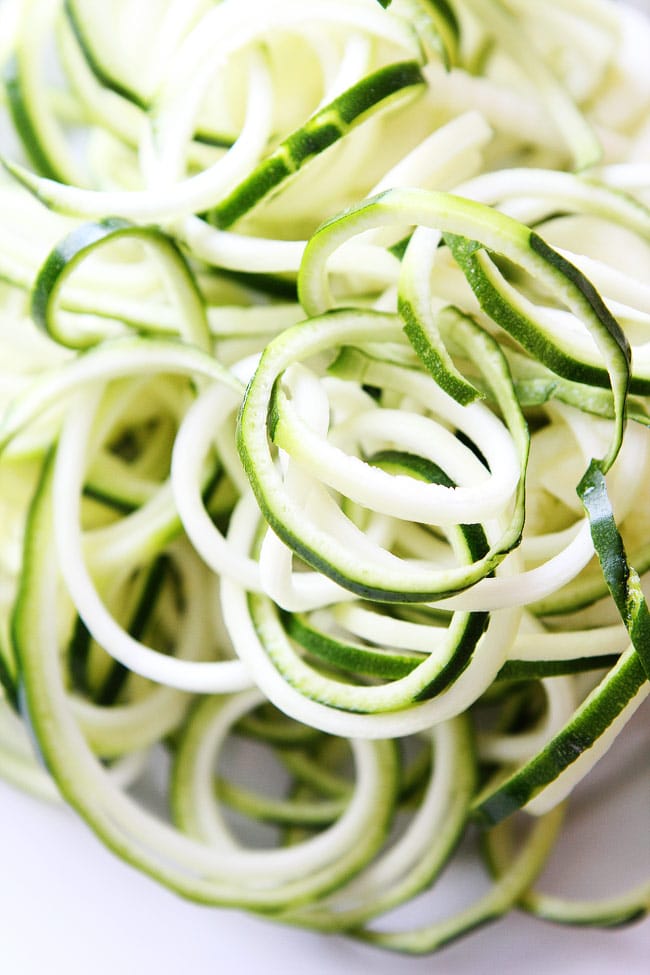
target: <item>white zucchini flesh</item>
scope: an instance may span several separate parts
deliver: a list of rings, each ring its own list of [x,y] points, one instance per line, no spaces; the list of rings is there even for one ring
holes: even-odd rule
[[[650,26],[604,0],[528,4],[515,0],[309,0],[195,2],[110,0],[7,0],[0,11],[3,100],[22,151],[3,147],[0,201],[0,775],[42,796],[70,802],[115,853],[183,896],[414,954],[430,952],[516,906],[561,923],[613,925],[642,917],[649,907],[647,884],[603,901],[577,902],[544,894],[535,885],[560,830],[565,801],[619,735],[650,689],[650,618],[641,577],[650,570],[650,519],[645,488],[650,467],[650,187],[645,52]],[[483,853],[492,878],[484,897],[444,920],[395,930],[385,917],[437,881],[465,833],[476,822],[487,827]],[[283,766],[283,796],[240,782],[222,754],[243,735]],[[161,748],[168,753],[170,823],[155,819],[130,792]],[[254,850],[229,825],[229,809],[280,830],[278,843]],[[512,816],[521,810],[534,824],[517,847]],[[45,762],[35,762],[25,725]],[[58,64],[51,82],[44,55]]]

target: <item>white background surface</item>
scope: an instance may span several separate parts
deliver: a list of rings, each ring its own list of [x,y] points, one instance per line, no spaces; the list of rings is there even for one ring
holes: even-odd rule
[[[650,969],[650,921],[619,930],[564,929],[515,913],[430,957],[413,959],[385,953],[346,940],[280,927],[254,918],[186,903],[111,856],[70,810],[42,803],[0,782],[0,972],[4,975],[151,975],[211,975],[229,970],[246,975],[259,967],[266,975],[308,973],[315,975],[395,975],[482,975],[494,972],[500,975],[646,975]],[[577,794],[572,817],[550,865],[543,889],[586,897],[614,893],[650,877],[650,709],[647,701],[624,736]],[[470,866],[474,859],[460,857],[460,867],[415,908],[420,923],[442,915],[470,899],[482,879]]]

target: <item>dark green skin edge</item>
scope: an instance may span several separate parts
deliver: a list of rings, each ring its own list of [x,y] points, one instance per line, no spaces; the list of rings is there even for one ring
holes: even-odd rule
[[[263,494],[255,491],[266,522],[273,530],[294,552],[300,558],[310,566],[361,597],[385,603],[410,603],[427,602],[433,598],[440,599],[456,594],[460,589],[433,592],[427,591],[397,592],[360,583],[341,572],[333,565],[321,557],[319,553],[303,543],[300,538],[287,531],[283,523],[268,505]],[[502,560],[505,552],[509,551],[519,543],[521,530],[518,525],[516,537],[508,538],[506,551],[499,549],[493,554],[480,578],[489,576]],[[274,431],[277,424],[277,397],[273,393],[269,406],[267,417],[267,427],[269,438],[273,440]],[[251,469],[247,454],[239,431],[238,438],[240,456],[244,467],[254,488],[256,484],[255,472]],[[517,491],[517,503],[523,491],[523,481]],[[469,581],[465,589],[474,583]],[[240,415],[245,407],[245,398]]]
[[[94,53],[92,47],[84,32],[83,28],[74,8],[74,0],[65,0],[64,9],[67,19],[83,55],[91,71],[102,86],[112,91],[144,110],[148,108],[146,100],[134,90],[123,84],[119,80],[107,73]]]
[[[510,660],[506,662],[496,676],[496,680],[505,681],[535,680],[550,677],[568,675],[602,669],[608,669],[614,666],[620,657],[615,654],[609,654],[601,656],[575,658],[564,660],[548,660],[530,661]]]
[[[364,598],[371,599],[384,603],[427,602],[433,598],[432,593],[427,591],[421,592],[395,593],[395,591],[367,585],[351,579],[346,575],[338,570],[325,560],[315,551],[302,544],[299,539],[285,530],[283,524],[264,503],[262,499],[265,520],[274,531],[294,552],[300,558],[313,568],[321,572],[345,588]],[[435,594],[436,599],[455,594],[457,590]]]
[[[578,487],[578,493],[589,518],[592,537],[606,583],[627,629],[636,652],[628,660],[614,668],[600,691],[585,709],[571,720],[536,757],[487,798],[478,800],[477,813],[485,822],[498,822],[525,804],[546,784],[555,778],[597,740],[650,676],[650,614],[635,571],[629,565],[622,539],[616,525],[606,489],[605,477],[600,462],[593,460]]]
[[[72,687],[77,691],[83,694],[90,694],[87,670],[90,650],[91,638],[90,634],[82,619],[77,615],[70,640],[67,647],[66,654],[68,665],[68,671]]]
[[[393,651],[379,652],[359,644],[344,643],[310,626],[302,614],[281,613],[281,618],[287,635],[311,654],[349,672],[391,680],[403,678],[419,665],[425,658],[421,655],[417,657]]]
[[[155,559],[148,572],[143,590],[128,626],[127,631],[131,637],[137,640],[141,639],[151,618],[162,590],[171,568],[171,564],[168,556],[162,555]],[[116,702],[130,674],[129,670],[121,663],[115,662],[96,696],[96,703],[100,706],[110,706]]]
[[[616,668],[598,694],[581,714],[574,716],[556,736],[525,766],[489,795],[478,795],[474,809],[475,817],[484,824],[492,825],[506,818],[524,805],[594,744],[638,691],[647,678],[639,657],[635,654]]]
[[[452,657],[435,678],[415,696],[417,701],[430,699],[454,682],[467,666],[478,641],[485,630],[489,620],[489,613],[485,612],[468,613],[467,622],[460,640]],[[454,483],[438,465],[422,457],[398,451],[383,451],[370,458],[370,462],[387,470],[396,472],[405,471],[431,483],[438,483],[448,487],[454,487]],[[483,558],[489,550],[489,545],[483,528],[477,524],[471,525],[459,525],[459,529],[470,557],[474,561]]]
[[[576,383],[563,379],[549,372],[549,376],[528,377],[523,379],[514,379],[513,383],[518,401],[523,408],[539,406],[553,400],[557,400],[576,407],[587,413],[609,419],[613,419],[615,415],[612,395],[609,389]],[[628,397],[626,409],[626,418],[645,426],[650,426],[650,419],[642,402]],[[631,379],[631,385],[639,385],[635,381]]]
[[[566,923],[576,927],[591,927],[610,930],[623,929],[644,919],[648,913],[648,908],[636,905],[611,917],[598,916],[598,907],[594,908],[594,918],[575,918],[571,917],[566,921],[554,915],[550,920],[557,924]],[[547,920],[543,913],[530,909],[524,904],[523,910],[543,920]]]
[[[523,895],[516,907],[541,920],[574,927],[587,927],[612,929],[626,927],[643,919],[648,914],[647,895],[645,889],[637,899],[633,893],[612,898],[595,899],[589,905],[583,901],[574,902],[571,898],[560,896],[548,896],[533,889]],[[504,866],[494,856],[490,840],[490,834],[484,834],[481,849],[482,856],[491,875],[498,880]]]
[[[404,332],[420,360],[439,385],[461,405],[466,405],[481,397],[479,391],[468,381],[449,373],[439,353],[429,340],[422,328],[417,315],[411,303],[401,296],[398,300],[399,313],[404,322]]]
[[[127,515],[138,509],[139,505],[131,500],[119,497],[116,492],[112,494],[95,486],[84,485],[83,496],[99,502],[116,513]],[[209,509],[213,495],[217,490],[223,478],[223,469],[216,463],[212,476],[202,492],[203,504]]]
[[[115,703],[129,675],[130,671],[117,661],[113,663],[102,685],[94,691],[89,684],[87,671],[91,641],[90,634],[81,618],[77,617],[70,642],[67,649],[67,656],[70,676],[75,689],[88,696],[99,706],[109,706]],[[169,559],[165,556],[159,556],[152,564],[148,572],[144,587],[127,628],[129,635],[137,640],[141,638],[155,608],[156,601],[160,593],[169,569]]]
[[[616,345],[619,359],[624,366],[627,376],[625,395],[630,391],[632,351],[626,335],[616,319],[611,313],[597,290],[590,281],[581,271],[555,250],[548,245],[537,233],[531,231],[529,242],[531,249],[540,256],[552,267],[560,273],[578,289],[600,322],[605,328]],[[650,392],[650,387],[645,391]]]
[[[432,681],[416,695],[415,700],[420,701],[429,700],[450,686],[462,673],[468,665],[478,642],[485,630],[489,621],[489,613],[474,612],[470,614],[461,638],[452,657],[448,663]]]
[[[616,604],[647,678],[650,680],[650,615],[647,603],[640,586],[638,574],[629,564],[622,539],[617,527],[607,493],[604,474],[597,462],[593,460],[578,487],[578,494],[588,514],[592,538],[608,588]]]
[[[369,647],[342,642],[312,627],[303,614],[281,613],[281,619],[288,636],[316,656],[353,673],[379,677],[389,680],[403,678],[426,659],[426,655],[413,656],[395,651],[374,651]],[[468,613],[466,624],[451,658],[431,682],[415,696],[417,701],[430,699],[454,682],[467,666],[478,641],[483,633],[489,619],[489,613]],[[452,488],[454,483],[439,466],[424,458],[403,452],[386,450],[374,455],[369,462],[391,472],[407,472],[431,483],[439,483]],[[479,524],[459,527],[471,560],[475,560],[484,556],[489,548],[484,531]]]
[[[446,591],[397,591],[368,585],[345,574],[322,557],[319,552],[304,544],[302,540],[287,529],[268,502],[264,491],[257,481],[256,472],[250,461],[245,437],[243,433],[246,420],[247,395],[239,412],[237,439],[238,449],[243,466],[256,495],[259,506],[267,523],[280,538],[306,563],[357,595],[383,603],[420,603],[453,595],[461,590],[457,588]],[[487,577],[500,563],[506,553],[519,544],[523,527],[524,507],[524,472],[528,454],[528,440],[524,448],[519,445],[523,455],[522,466],[522,477],[516,493],[516,508],[520,513],[504,537],[502,544],[484,564],[482,574],[475,579]],[[460,329],[478,334],[485,341],[498,360],[497,370],[501,377],[511,382],[510,372],[506,361],[497,343],[466,316],[460,315]],[[494,388],[495,398],[506,416],[516,415],[517,421],[527,428],[517,401],[511,391],[501,395]],[[270,398],[267,414],[267,426],[268,436],[272,441],[277,423],[277,381]],[[327,313],[333,316],[346,312],[344,308]],[[515,440],[521,440],[521,433],[514,433]],[[494,385],[486,373],[488,385]],[[484,372],[481,362],[477,360],[478,367]],[[463,588],[467,588],[474,582],[468,582]]]
[[[305,894],[298,883],[298,896],[294,897],[292,888],[278,895],[244,889],[234,896],[226,889],[213,889],[200,878],[196,881],[189,879],[181,872],[159,864],[133,846],[125,830],[108,823],[80,788],[74,773],[67,775],[61,768],[62,757],[56,717],[52,728],[48,699],[48,690],[44,683],[42,652],[38,639],[34,640],[33,627],[43,571],[39,563],[42,546],[52,542],[45,503],[51,490],[52,452],[32,501],[25,538],[25,564],[12,619],[12,633],[21,670],[20,707],[26,724],[34,729],[35,746],[55,779],[62,795],[101,839],[105,846],[123,860],[187,899],[199,903],[232,907],[236,905],[268,915],[285,909],[287,902],[300,906],[311,898],[324,896],[341,883],[341,878],[323,870],[318,876],[322,883],[318,890]],[[382,798],[372,833],[345,865],[346,876],[359,869],[374,855],[388,833],[395,806],[395,795],[390,787]],[[398,786],[394,750],[387,741],[382,751],[382,767],[387,779],[395,781],[395,794]]]
[[[610,380],[606,369],[579,362],[565,353],[540,333],[535,323],[516,312],[502,297],[487,278],[475,257],[476,251],[483,249],[481,243],[447,233],[444,238],[485,313],[511,336],[537,360],[557,375],[572,381],[599,387],[609,388]],[[630,359],[630,349],[624,334],[604,305],[597,292],[584,276],[576,273],[576,269],[550,248],[532,231],[529,240],[531,248],[556,268],[580,289],[625,356],[629,367]],[[650,383],[638,379],[634,386],[636,392],[650,392]]]
[[[446,0],[423,0],[424,5],[434,8],[437,13],[442,16],[456,39],[460,39],[460,24],[453,8]]]
[[[31,314],[35,323],[48,334],[50,333],[50,304],[53,293],[61,276],[68,270],[70,264],[79,260],[98,243],[113,236],[138,231],[134,224],[120,218],[112,217],[96,222],[87,223],[76,228],[58,243],[50,253],[39,271],[32,291],[31,304]]]
[[[221,229],[227,229],[240,219],[273,190],[310,160],[344,136],[348,128],[372,108],[402,89],[426,83],[415,61],[406,61],[384,67],[358,82],[319,111],[303,126],[292,133],[245,179],[216,207],[208,215],[209,222]],[[332,115],[338,116],[338,123],[333,121]]]
[[[455,434],[456,439],[470,450],[488,471],[491,469],[485,457],[476,444],[461,430],[457,430]]]
[[[101,706],[109,706],[115,703],[130,673],[127,667],[115,660],[102,686],[93,694],[88,684],[87,671],[91,637],[81,618],[77,617],[72,637],[68,647],[68,658],[73,686],[82,693],[92,696],[95,703]],[[137,640],[141,639],[154,611],[165,581],[172,571],[172,565],[168,556],[163,554],[156,557],[148,569],[146,578],[142,592],[127,627],[127,631],[131,637]],[[223,472],[218,466],[213,476],[202,493],[203,501],[207,503]],[[127,511],[134,510],[132,505]],[[118,509],[119,505],[111,505]]]
[[[24,666],[23,634],[22,629],[25,615],[25,603],[29,607],[30,569],[26,569],[21,575],[10,623],[11,641],[16,653],[18,677],[17,686],[18,711],[27,728],[33,729],[33,723],[30,716],[29,704],[30,694],[30,678],[29,669]],[[52,447],[48,453],[43,465],[38,483],[29,506],[24,546],[28,545],[30,531],[37,534],[32,525],[36,523],[51,481],[55,451]],[[39,760],[48,768],[37,734],[32,733],[31,737]]]
[[[458,49],[460,38],[460,25],[453,9],[446,0],[416,0],[434,28],[437,39],[435,48],[445,68],[449,70],[453,63],[457,61]]]
[[[272,705],[262,705],[257,710],[246,715],[240,719],[236,726],[236,734],[282,748],[292,748],[320,741],[323,737],[323,733],[316,729],[301,725],[292,719],[286,717],[279,712],[275,712]]]
[[[16,59],[11,57],[6,67],[4,80],[8,103],[15,131],[19,138],[25,152],[36,172],[43,177],[63,182],[67,182],[56,166],[51,160],[42,144],[37,131],[33,124],[28,108],[23,98],[22,87]]]
[[[109,217],[96,222],[88,222],[74,229],[54,247],[39,270],[32,292],[31,301],[31,315],[35,323],[58,343],[74,348],[79,347],[62,337],[53,325],[53,314],[59,287],[64,277],[96,246],[111,239],[129,236],[152,239],[171,250],[184,267],[191,282],[199,293],[193,273],[187,260],[174,240],[154,226],[139,226],[119,217]]]
[[[5,659],[4,654],[0,652],[0,684],[6,696],[8,702],[13,709],[17,712],[19,703],[18,686],[17,682],[11,671],[9,660]]]
[[[137,509],[137,505],[132,502],[109,496],[108,494],[89,486],[85,486],[83,490],[84,497],[92,499],[101,503],[115,511],[121,514],[128,514]]]
[[[74,0],[65,0],[64,9],[70,27],[88,67],[98,82],[103,86],[146,112],[149,108],[149,102],[136,91],[109,74],[103,67],[93,52],[92,46],[74,10]],[[194,137],[197,142],[220,148],[230,148],[236,139],[226,134],[197,131]]]
[[[254,290],[261,295],[293,302],[298,302],[298,292],[296,278],[290,276],[286,277],[267,273],[246,272],[223,268],[218,266],[213,269],[216,276],[242,284]]]
[[[388,251],[399,260],[401,261],[405,253],[411,238],[412,234],[408,234],[408,235],[389,247],[388,246]]]

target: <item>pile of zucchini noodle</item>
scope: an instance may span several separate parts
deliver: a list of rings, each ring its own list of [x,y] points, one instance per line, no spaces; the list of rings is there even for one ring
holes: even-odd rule
[[[429,952],[516,906],[559,923],[613,926],[643,917],[650,904],[650,883],[591,902],[549,895],[537,881],[560,833],[567,797],[614,741],[650,691],[650,619],[641,580],[650,569],[650,400],[650,25],[638,11],[604,0],[113,0],[1,0],[0,39],[6,136],[0,185],[0,678],[0,775],[41,796],[66,800],[117,855],[185,897],[413,953]],[[414,927],[389,913],[430,887],[478,822],[489,885],[470,907]],[[243,738],[278,771],[275,793],[257,789],[246,760],[222,761]],[[167,818],[138,799],[137,783],[155,761],[164,762]],[[250,845],[237,829],[242,817],[275,826],[274,846]]]

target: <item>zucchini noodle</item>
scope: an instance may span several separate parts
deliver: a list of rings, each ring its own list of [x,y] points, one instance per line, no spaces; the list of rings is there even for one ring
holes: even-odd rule
[[[147,0],[136,7],[125,0],[6,0],[0,11],[0,45],[6,137],[0,160],[0,776],[42,798],[70,803],[115,854],[191,901],[252,911],[287,925],[339,933],[391,950],[426,954],[516,907],[559,923],[610,926],[642,918],[650,908],[648,883],[588,902],[544,893],[541,877],[574,792],[650,693],[650,615],[643,586],[650,569],[650,287],[650,20],[611,0],[277,0]],[[481,828],[488,887],[473,903],[441,920],[409,922],[408,904],[434,884],[475,827]],[[245,740],[276,769],[275,793],[245,778],[247,760],[223,761],[231,742]],[[143,806],[131,788],[161,758],[169,822]],[[248,844],[236,816],[276,831],[264,849]]]

